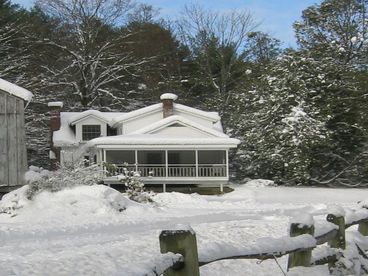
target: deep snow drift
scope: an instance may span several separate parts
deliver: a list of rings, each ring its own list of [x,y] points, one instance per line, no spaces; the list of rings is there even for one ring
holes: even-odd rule
[[[136,275],[153,274],[152,268],[161,263],[170,261],[171,256],[161,256],[158,237],[161,230],[176,229],[180,224],[191,225],[197,235],[198,248],[200,252],[208,252],[216,244],[226,243],[235,247],[240,244],[245,247],[264,237],[280,238],[288,235],[288,226],[293,217],[300,217],[304,214],[312,214],[315,220],[323,219],[328,209],[337,204],[347,209],[357,207],[357,202],[365,199],[366,190],[356,189],[341,189],[273,187],[264,181],[253,181],[245,185],[234,186],[235,192],[218,196],[203,196],[196,194],[166,193],[156,194],[153,204],[142,204],[131,201],[117,191],[101,185],[76,187],[55,193],[42,192],[31,201],[26,200],[24,187],[5,196],[0,202],[0,209],[8,212],[0,214],[0,275]],[[201,267],[201,275],[284,275],[274,260],[267,260],[260,263],[256,260],[227,260],[213,263]],[[279,258],[280,265],[285,269],[287,257]],[[322,267],[314,269],[320,273],[326,270]],[[304,275],[295,270],[292,275]]]

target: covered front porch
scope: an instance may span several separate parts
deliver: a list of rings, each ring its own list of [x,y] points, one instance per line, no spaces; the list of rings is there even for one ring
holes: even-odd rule
[[[202,150],[198,149],[110,149],[102,149],[101,153],[103,162],[116,165],[118,173],[122,173],[124,169],[131,171],[139,172],[140,175],[145,183],[156,184],[176,184],[185,183],[198,184],[203,183],[224,184],[228,181],[228,149],[206,149]]]

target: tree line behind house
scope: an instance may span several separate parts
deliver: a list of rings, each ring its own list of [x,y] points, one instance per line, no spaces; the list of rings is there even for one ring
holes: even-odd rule
[[[255,18],[250,11],[213,12],[195,4],[184,7],[178,20],[173,22],[161,17],[158,9],[149,5],[126,0],[38,0],[30,10],[26,10],[6,0],[0,0],[0,77],[16,83],[34,92],[34,100],[27,109],[27,144],[30,164],[47,167],[49,133],[48,128],[47,101],[64,100],[65,110],[76,111],[93,108],[105,111],[129,111],[157,101],[161,92],[176,91],[183,103],[207,110],[220,111],[227,134],[240,139],[242,143],[232,155],[232,169],[238,179],[246,177],[268,178],[282,184],[366,186],[368,173],[367,129],[368,85],[367,59],[368,55],[367,18],[368,0],[325,0],[304,10],[299,21],[293,24],[298,45],[296,49],[284,48],[282,42],[259,30],[260,18]]]

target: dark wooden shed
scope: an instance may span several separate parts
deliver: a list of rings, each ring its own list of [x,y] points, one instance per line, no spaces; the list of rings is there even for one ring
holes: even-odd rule
[[[6,192],[25,184],[24,176],[27,169],[27,156],[25,138],[24,109],[26,104],[32,99],[32,93],[25,89],[4,80],[0,78],[0,192]]]

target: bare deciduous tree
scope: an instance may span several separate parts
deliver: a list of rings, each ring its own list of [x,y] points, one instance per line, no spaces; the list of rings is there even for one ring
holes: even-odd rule
[[[245,73],[244,68],[240,68],[239,63],[242,59],[242,55],[248,38],[247,34],[255,29],[257,25],[248,11],[233,11],[226,13],[222,13],[209,11],[197,5],[191,5],[185,7],[183,16],[179,23],[179,31],[182,39],[187,46],[191,49],[194,56],[193,58],[197,63],[202,73],[208,82],[218,94],[223,96],[229,93],[234,85]]]
[[[111,102],[120,102],[124,100],[124,92],[121,84],[123,79],[132,76],[137,72],[137,68],[148,60],[144,58],[137,61],[125,47],[126,40],[131,34],[128,29],[122,27],[132,6],[131,0],[40,0],[36,3],[47,14],[56,20],[60,20],[59,29],[53,38],[37,41],[40,45],[53,48],[58,53],[53,62],[43,66],[46,76],[45,82],[50,86],[61,87],[68,87],[71,92],[78,96],[83,106],[89,106],[98,103],[102,103],[107,99]]]
[[[0,27],[0,77],[10,80],[17,83],[22,83],[26,82],[26,78],[24,77],[27,65],[28,65],[28,55],[26,49],[16,46],[21,44],[20,34],[23,30],[24,26],[14,23],[9,23]]]

